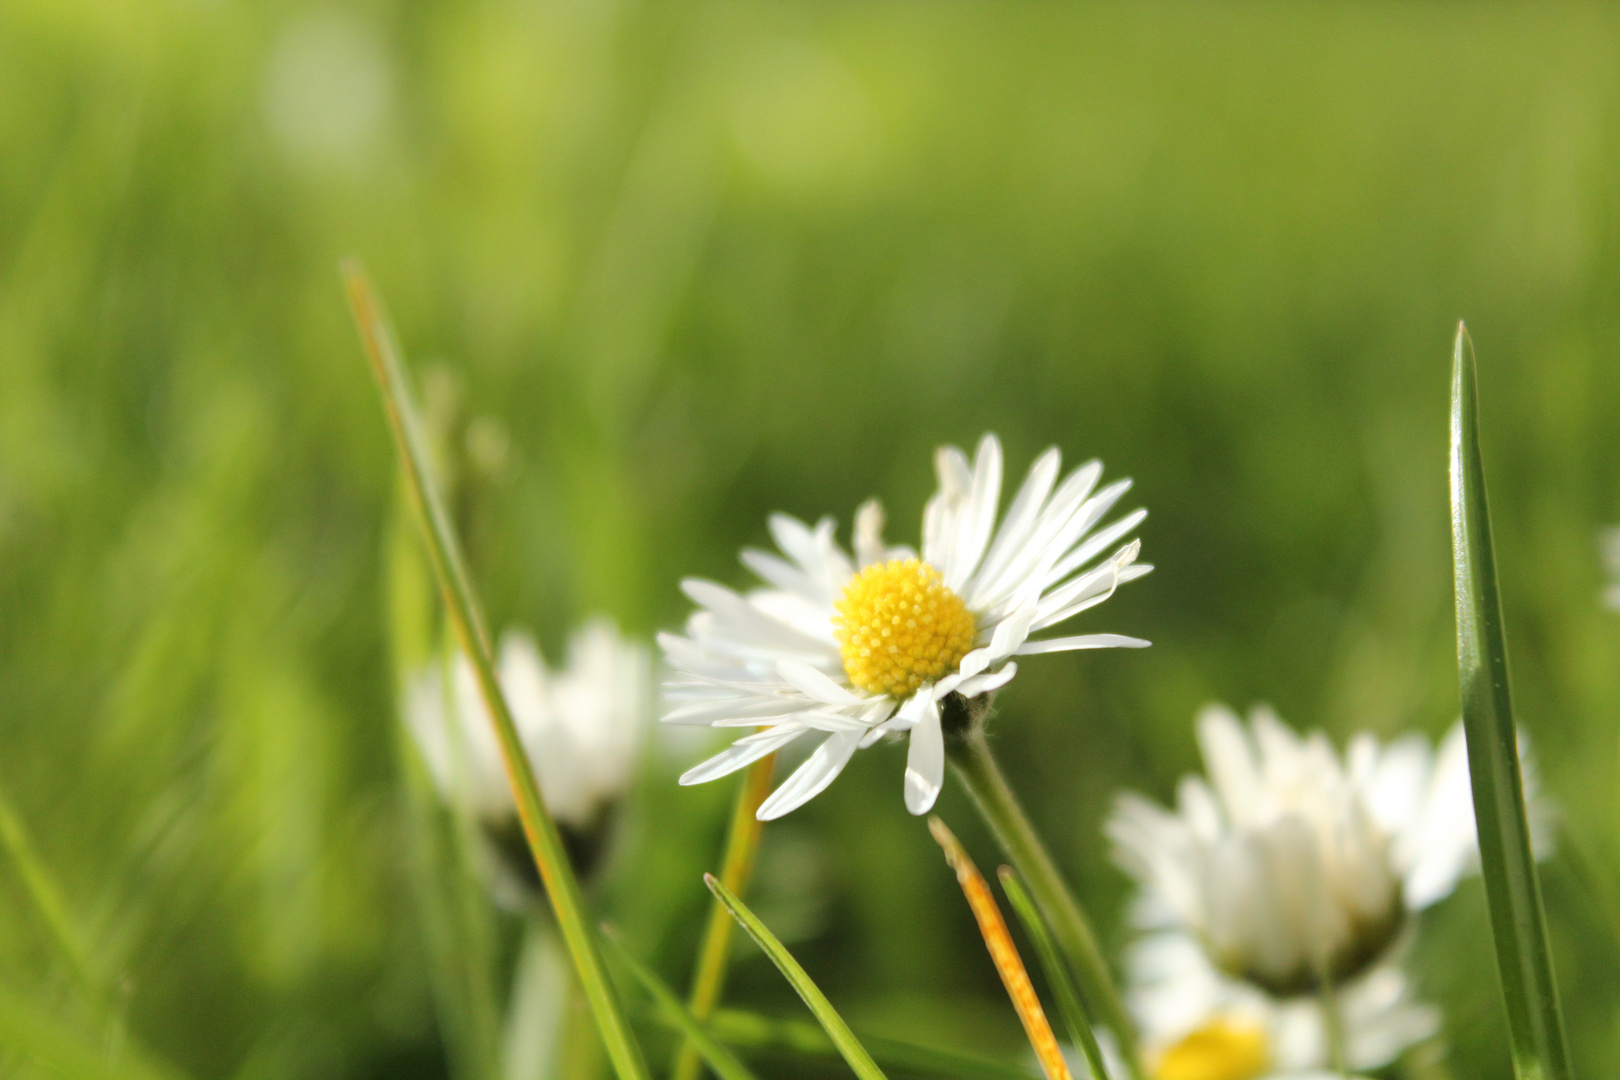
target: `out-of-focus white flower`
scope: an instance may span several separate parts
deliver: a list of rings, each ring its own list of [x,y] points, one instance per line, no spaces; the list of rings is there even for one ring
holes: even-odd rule
[[[598,618],[583,625],[570,639],[567,664],[559,671],[548,671],[531,637],[518,631],[505,633],[498,653],[498,676],[549,811],[560,824],[587,829],[627,788],[647,725],[649,666],[646,647],[622,638],[610,622]],[[447,798],[461,791],[474,814],[491,823],[515,815],[515,806],[490,717],[484,705],[470,661],[459,653],[453,665],[436,665],[416,675],[407,690],[405,713],[407,724],[420,747],[438,789]]]
[[[1037,459],[997,528],[1003,457],[996,437],[985,435],[971,464],[960,448],[944,446],[935,457],[939,487],[925,509],[922,552],[884,544],[882,508],[873,500],[856,512],[853,558],[836,543],[831,518],[810,527],[784,514],[771,517],[770,529],[784,557],[746,549],[741,560],[769,585],[744,595],[709,581],[688,578],[682,588],[698,606],[683,636],[664,634],[659,640],[678,678],[665,686],[672,708],[662,719],[668,723],[760,729],[682,776],[684,785],[718,779],[812,732],[825,736],[816,752],[759,808],[762,821],[787,814],[829,786],[857,750],[891,733],[910,733],[904,800],[914,815],[930,810],[943,784],[944,756],[940,704],[954,694],[966,700],[993,692],[1016,675],[1014,657],[1066,650],[1146,646],[1143,640],[1108,633],[1030,640],[1031,636],[1106,600],[1118,586],[1153,569],[1136,561],[1140,542],[1129,542],[1093,563],[1140,524],[1141,509],[1092,532],[1131,484],[1123,480],[1096,491],[1103,467],[1092,460],[1059,482],[1060,454],[1054,447]]]
[[[1136,943],[1127,956],[1129,1005],[1141,1028],[1147,1068],[1152,1080],[1301,1080],[1335,1077],[1322,1001],[1312,997],[1276,998],[1253,984],[1227,976],[1214,967],[1197,941],[1180,931],[1160,931]],[[1379,963],[1334,990],[1333,1003],[1337,1013],[1345,1066],[1355,1071],[1379,1069],[1395,1060],[1403,1050],[1437,1034],[1440,1019],[1436,1008],[1413,999],[1407,979],[1395,964]]]
[[[1604,598],[1608,606],[1616,610],[1620,610],[1620,527],[1611,527],[1604,530],[1601,535],[1600,544],[1609,582],[1605,591]]]
[[[1475,859],[1475,831],[1463,731],[1457,724],[1435,752],[1423,738],[1410,735],[1385,746],[1365,732],[1353,739],[1343,761],[1320,732],[1301,738],[1265,709],[1254,710],[1247,727],[1225,707],[1208,707],[1198,719],[1198,733],[1209,778],[1185,777],[1173,813],[1135,795],[1122,796],[1108,827],[1120,863],[1144,888],[1137,915],[1149,928],[1182,930],[1201,944],[1216,968],[1283,996],[1311,991],[1324,981],[1344,985],[1384,956],[1412,913],[1446,896]]]

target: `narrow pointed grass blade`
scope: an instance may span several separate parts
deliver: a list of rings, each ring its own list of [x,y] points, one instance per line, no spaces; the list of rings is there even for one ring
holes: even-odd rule
[[[1048,1080],[1070,1080],[1070,1074],[1058,1043],[989,887],[963,847],[939,817],[933,815],[927,820],[930,831],[943,850],[948,864],[955,874],[979,927],[991,957]]]
[[[1110,1080],[1095,1033],[1095,1025],[1087,1014],[1049,930],[1028,892],[1012,868],[1003,865],[997,873],[1010,903],[1034,946],[1042,968],[1072,1041],[1082,1049],[1094,1080]]]
[[[743,895],[750,880],[764,825],[757,817],[757,810],[768,794],[776,757],[773,752],[753,763],[745,772],[738,792],[728,833],[720,880],[735,894]],[[712,907],[700,949],[689,999],[691,1014],[700,1023],[706,1021],[719,1000],[724,986],[732,922],[724,906],[716,899]],[[682,1043],[672,1071],[672,1080],[697,1080],[699,1063],[697,1047],[688,1040]]]
[[[885,1075],[829,1001],[785,947],[739,898],[711,874],[704,874],[705,883],[730,914],[768,956],[809,1008],[852,1070],[863,1080],[886,1080]]]
[[[644,1059],[603,967],[594,934],[585,916],[582,896],[553,820],[543,802],[530,761],[524,751],[509,708],[495,674],[489,635],[481,608],[472,587],[454,530],[433,480],[421,424],[393,337],[369,281],[356,263],[344,265],[344,277],[353,313],[377,384],[436,576],[460,645],[472,663],[482,697],[491,716],[524,832],[608,1055],[620,1080],[650,1080]]]
[[[673,1023],[720,1080],[755,1080],[754,1074],[724,1045],[713,1036],[660,978],[637,959],[610,928],[603,927],[603,936],[609,950],[617,959],[639,982],[653,1000],[662,1016]]]
[[[1451,420],[1451,506],[1460,689],[1483,874],[1507,1012],[1516,1075],[1527,1080],[1568,1080],[1570,1071],[1565,1033],[1549,952],[1541,888],[1531,850],[1509,686],[1505,639],[1479,438],[1477,373],[1472,341],[1461,324],[1455,341]]]
[[[861,1040],[881,1066],[900,1072],[948,1080],[1031,1080],[1030,1070],[966,1053],[894,1039],[862,1034]],[[820,1027],[808,1021],[766,1016],[742,1010],[725,1008],[715,1010],[708,1028],[721,1041],[743,1049],[779,1051],[808,1056],[837,1057],[838,1050]]]
[[[452,1076],[459,1080],[495,1080],[499,1073],[500,1024],[494,976],[495,919],[475,860],[474,837],[476,826],[464,796],[451,801],[450,814],[443,811],[426,762],[402,718],[393,728],[396,764],[401,780],[401,801],[407,826],[405,840],[410,883],[426,948],[430,989]],[[412,678],[432,665],[447,666],[453,649],[447,628],[438,626],[438,595],[410,508],[402,476],[387,533],[385,554],[390,640],[403,713]],[[453,694],[445,693],[445,716],[454,716]]]

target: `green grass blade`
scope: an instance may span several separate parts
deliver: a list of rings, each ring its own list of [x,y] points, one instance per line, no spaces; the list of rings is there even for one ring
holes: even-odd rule
[[[10,987],[0,986],[0,1045],[7,1054],[32,1059],[55,1075],[71,1080],[178,1080],[183,1074],[127,1043],[113,1056],[78,1031],[32,1003]]]
[[[862,1042],[881,1065],[899,1072],[950,1080],[1032,1080],[1033,1074],[1027,1069],[971,1054],[871,1035],[861,1035]],[[809,1056],[837,1057],[838,1050],[822,1029],[809,1021],[771,1017],[736,1009],[717,1009],[709,1025],[709,1031],[726,1044],[746,1049],[780,1051]]]
[[[88,952],[54,878],[38,855],[27,829],[0,787],[0,844],[11,861],[27,895],[88,1003],[100,1010],[106,1008],[107,992],[91,965]]]
[[[474,668],[481,693],[492,719],[524,832],[605,1047],[620,1080],[650,1080],[642,1054],[606,974],[592,928],[585,917],[583,899],[554,822],[545,805],[495,673],[489,635],[450,520],[431,477],[428,451],[398,350],[368,280],[355,263],[345,264],[344,275],[353,312],[376,380],[437,579],[459,642]]]
[[[1050,932],[1028,892],[1012,868],[1004,866],[997,872],[1003,888],[1017,916],[1035,947],[1041,966],[1073,1043],[1082,1049],[1095,1080],[1110,1080],[1095,1036],[1094,1024],[1084,1008]]]
[[[711,874],[704,874],[704,881],[728,911],[769,957],[812,1012],[847,1063],[862,1080],[883,1080],[885,1075],[833,1006],[783,945],[744,903]]]
[[[1451,424],[1451,502],[1459,674],[1463,712],[1483,874],[1507,1012],[1516,1075],[1525,1080],[1566,1080],[1571,1075],[1564,1027],[1550,959],[1541,889],[1531,850],[1509,686],[1506,650],[1478,428],[1477,372],[1472,342],[1461,324],[1455,341]]]
[[[610,929],[604,927],[604,939],[610,950],[624,967],[633,974],[652,998],[663,1017],[672,1022],[720,1080],[755,1080],[754,1074],[726,1047],[707,1030],[656,973],[640,962]]]
[[[720,878],[732,892],[740,895],[745,892],[751,876],[763,829],[756,812],[768,794],[776,756],[774,752],[755,762],[745,771],[733,810]],[[724,986],[732,922],[724,906],[716,899],[711,910],[694,973],[689,1005],[693,1017],[700,1023],[706,1021],[718,1002]],[[697,1080],[699,1064],[697,1047],[688,1040],[681,1045],[672,1072],[672,1080]]]

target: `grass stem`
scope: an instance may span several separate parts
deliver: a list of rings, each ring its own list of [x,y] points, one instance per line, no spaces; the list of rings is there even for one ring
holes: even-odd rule
[[[1114,1034],[1132,1076],[1140,1079],[1140,1067],[1134,1030],[1092,928],[1052,858],[1020,806],[1008,782],[995,761],[982,731],[976,727],[947,741],[947,753],[954,768],[1005,853],[1027,885],[1077,979],[1083,1000]]]

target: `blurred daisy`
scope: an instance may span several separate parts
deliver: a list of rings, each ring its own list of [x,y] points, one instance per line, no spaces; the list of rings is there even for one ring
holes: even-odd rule
[[[762,821],[785,815],[828,787],[855,753],[889,733],[910,733],[904,799],[914,815],[930,810],[943,784],[944,754],[941,712],[994,691],[1016,675],[1014,657],[1066,650],[1146,646],[1142,639],[1106,634],[1030,638],[1106,600],[1118,586],[1152,570],[1136,561],[1140,542],[1119,543],[1146,515],[1140,510],[1097,528],[1131,484],[1123,480],[1097,490],[1103,467],[1091,461],[1059,480],[1060,454],[1054,447],[1037,459],[998,526],[1003,461],[998,439],[986,434],[972,463],[958,447],[944,447],[937,452],[938,489],[925,508],[921,554],[884,543],[882,508],[873,500],[856,512],[852,556],[836,542],[831,518],[811,527],[787,515],[774,515],[768,524],[782,555],[746,549],[741,558],[767,585],[744,595],[703,579],[686,579],[682,589],[698,606],[683,636],[664,634],[659,639],[678,679],[666,685],[669,723],[760,729],[683,775],[682,784],[718,779],[812,732],[823,737],[819,747],[759,809]]]
[[[1605,601],[1609,607],[1620,610],[1620,527],[1610,527],[1602,531],[1600,544],[1609,582],[1605,591]]]
[[[570,639],[567,665],[554,672],[547,669],[531,636],[517,631],[503,635],[496,670],[546,804],[568,841],[575,844],[604,820],[606,810],[628,789],[647,722],[649,667],[646,648],[621,637],[612,623],[598,618],[583,625]],[[459,653],[452,665],[436,664],[417,674],[406,691],[405,719],[441,795],[448,800],[460,796],[499,848],[522,844],[515,807],[496,736],[470,661]],[[533,875],[525,848],[511,862],[526,878]]]
[[[1459,723],[1436,751],[1416,735],[1382,746],[1368,733],[1353,738],[1343,761],[1321,733],[1299,737],[1267,710],[1255,709],[1247,726],[1224,707],[1209,707],[1198,719],[1198,733],[1209,778],[1184,777],[1174,813],[1133,794],[1121,798],[1107,828],[1120,863],[1144,888],[1137,916],[1149,928],[1181,931],[1200,943],[1215,968],[1283,997],[1315,991],[1324,980],[1343,987],[1385,956],[1410,916],[1447,895],[1477,856],[1465,742]]]
[[[1277,999],[1250,983],[1231,978],[1214,967],[1197,941],[1180,931],[1163,931],[1138,942],[1127,955],[1129,1005],[1140,1026],[1149,1077],[1153,1080],[1303,1080],[1341,1076],[1335,1071],[1321,1003],[1312,998]],[[1413,999],[1407,979],[1395,964],[1377,964],[1334,991],[1344,1066],[1355,1071],[1374,1071],[1393,1062],[1404,1050],[1437,1034],[1440,1020],[1437,1009]]]

